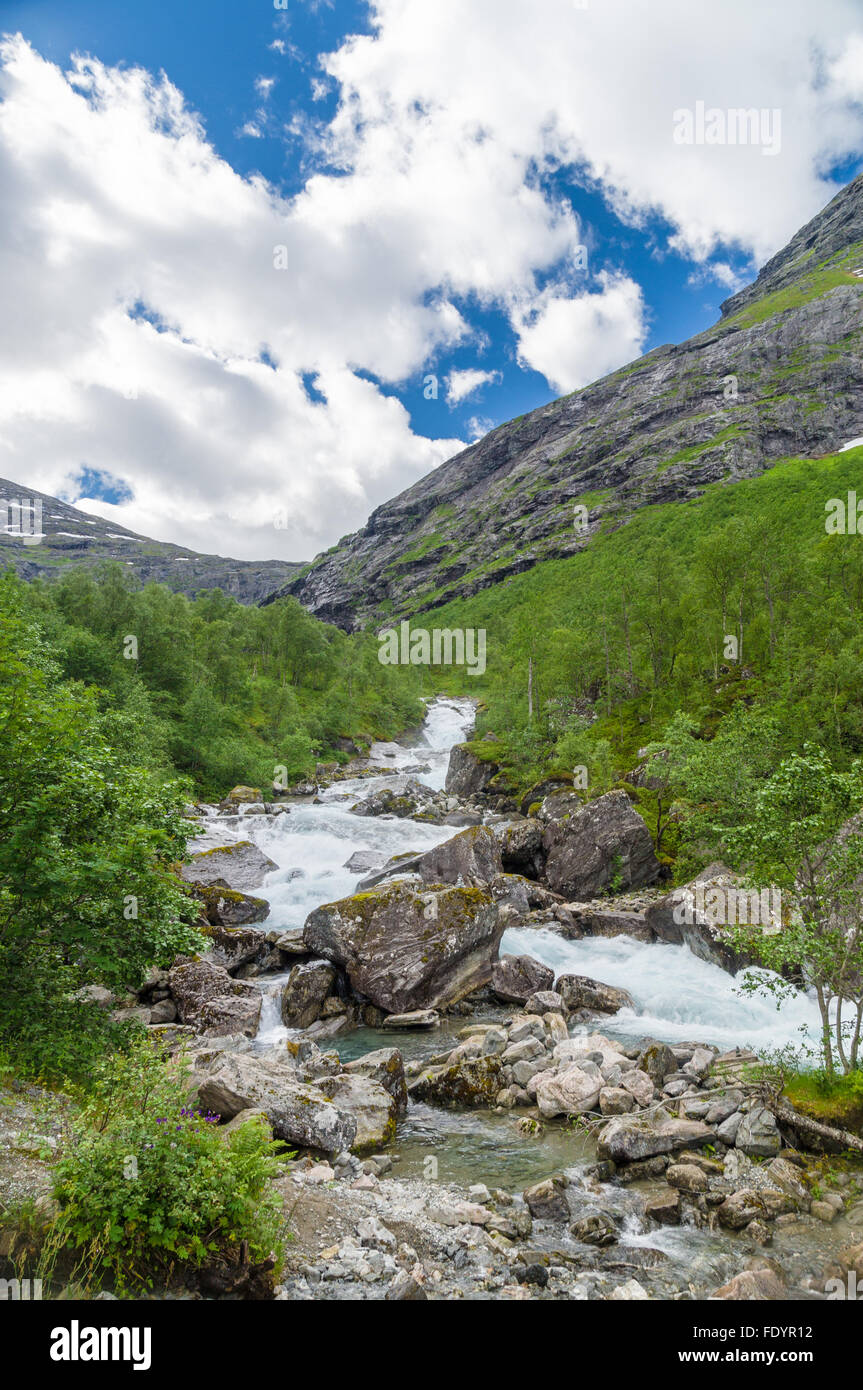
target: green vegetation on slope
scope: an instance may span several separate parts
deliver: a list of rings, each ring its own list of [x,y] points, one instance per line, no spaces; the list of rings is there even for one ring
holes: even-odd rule
[[[772,713],[780,728],[777,756],[800,748],[806,739],[824,746],[842,767],[863,752],[863,639],[858,618],[863,592],[863,537],[825,534],[826,501],[844,497],[860,483],[863,451],[854,450],[820,460],[788,460],[755,479],[710,486],[698,500],[641,509],[626,525],[595,537],[584,551],[568,559],[546,562],[466,600],[452,602],[425,615],[426,626],[486,628],[489,666],[483,679],[450,672],[448,686],[481,696],[485,703],[478,733],[493,732],[500,742],[483,748],[502,762],[510,782],[521,791],[550,770],[571,771],[573,753],[586,750],[579,762],[610,760],[619,777],[639,763],[639,750],[661,734],[676,711],[686,711],[700,736],[710,738],[737,701]]]
[[[378,645],[372,636],[350,636],[309,616],[293,598],[261,608],[246,607],[218,590],[202,592],[193,601],[156,583],[141,587],[123,566],[108,563],[94,570],[72,569],[55,582],[25,585],[10,575],[3,580],[8,595],[39,629],[41,641],[64,680],[89,688],[105,720],[106,736],[151,770],[186,773],[201,796],[222,796],[233,783],[267,786],[280,766],[293,781],[312,771],[317,758],[337,757],[339,738],[391,737],[422,717],[418,694],[422,677],[414,668],[383,667],[377,659]]]

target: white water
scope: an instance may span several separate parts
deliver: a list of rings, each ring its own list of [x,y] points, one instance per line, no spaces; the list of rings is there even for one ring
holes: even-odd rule
[[[551,931],[519,928],[505,932],[500,953],[532,954],[560,974],[579,974],[628,990],[635,1001],[636,1009],[627,1008],[606,1020],[598,1020],[590,1027],[623,1040],[636,1041],[648,1035],[669,1043],[703,1041],[725,1048],[748,1047],[759,1053],[804,1041],[817,1043],[821,1025],[815,1000],[799,992],[782,1004],[781,1013],[770,995],[740,993],[740,979],[700,959],[683,946],[641,942],[626,936],[610,938],[588,937],[572,942]]]
[[[258,891],[272,905],[266,929],[302,925],[312,909],[351,894],[368,870],[356,874],[343,866],[356,850],[372,850],[387,858],[398,853],[427,850],[456,834],[455,828],[390,817],[358,817],[350,814],[350,806],[392,784],[390,777],[378,777],[340,781],[320,794],[320,803],[292,802],[288,816],[242,818],[242,833],[256,843],[278,865]],[[374,744],[369,759],[403,777],[403,769],[419,764],[430,766],[430,772],[409,774],[433,789],[443,788],[451,747],[465,738],[474,720],[474,703],[467,699],[443,699],[432,702],[418,742],[410,748],[395,744]]]
[[[703,1041],[723,1047],[747,1046],[758,1052],[818,1039],[819,1023],[815,1002],[802,993],[783,1003],[780,1013],[770,996],[742,994],[735,978],[692,955],[685,947],[640,942],[624,936],[570,941],[547,929],[517,928],[504,934],[500,954],[531,954],[552,967],[556,974],[578,973],[630,991],[637,1005],[591,1026],[628,1042],[651,1036],[670,1042]],[[339,782],[320,794],[320,803],[292,802],[288,816],[244,816],[230,827],[258,844],[278,865],[259,890],[272,906],[266,929],[301,926],[313,908],[351,894],[368,871],[352,872],[343,866],[356,850],[370,850],[385,858],[408,851],[428,849],[458,833],[455,828],[390,817],[358,817],[350,814],[351,805],[393,783],[389,777],[383,776]],[[443,788],[451,746],[464,740],[474,720],[474,706],[470,700],[440,699],[431,702],[420,735],[411,747],[393,743],[372,745],[370,760],[398,776],[419,763],[430,770],[408,774],[434,789]],[[257,1046],[279,1046],[288,1035],[279,1015],[279,998],[286,975],[267,977]]]

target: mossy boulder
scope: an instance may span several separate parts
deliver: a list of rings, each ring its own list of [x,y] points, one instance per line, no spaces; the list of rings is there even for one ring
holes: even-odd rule
[[[499,1092],[503,1086],[503,1064],[499,1056],[492,1055],[471,1059],[462,1059],[452,1065],[431,1067],[422,1072],[409,1089],[413,1099],[435,1104],[465,1107],[493,1105]]]
[[[451,1004],[489,981],[506,920],[489,892],[473,885],[418,885],[403,880],[325,905],[312,912],[304,925],[304,939],[309,950],[343,968],[356,992],[387,1013],[398,1014]]]

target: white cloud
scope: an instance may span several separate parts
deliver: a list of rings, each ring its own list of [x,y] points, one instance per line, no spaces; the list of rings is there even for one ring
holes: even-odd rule
[[[255,89],[262,99],[266,101],[276,83],[276,78],[272,77],[267,77],[262,75],[255,78]]]
[[[450,406],[458,405],[477,391],[484,385],[499,381],[502,374],[498,371],[486,371],[478,369],[453,369],[446,378],[446,401]]]
[[[245,123],[240,129],[238,135],[251,138],[262,138],[262,132],[256,124],[250,121]]]
[[[683,0],[606,0],[583,11],[568,0],[543,0],[542,15],[521,0],[375,0],[371,35],[349,37],[321,66],[341,97],[330,125],[293,122],[317,168],[298,195],[287,199],[258,176],[243,178],[215,153],[175,87],[142,71],[77,60],[68,78],[18,39],[5,45],[0,80],[0,266],[4,308],[0,337],[0,473],[54,492],[83,465],[119,476],[134,489],[134,501],[111,510],[118,522],[174,540],[238,555],[310,556],[457,448],[458,439],[418,437],[390,387],[415,379],[457,345],[480,340],[469,320],[474,304],[508,314],[519,360],[569,390],[635,356],[644,340],[645,308],[640,289],[607,247],[591,241],[591,264],[610,268],[588,281],[566,271],[582,238],[578,217],[542,177],[571,165],[630,223],[658,212],[672,228],[671,242],[722,280],[726,244],[763,260],[826,201],[832,190],[822,171],[861,148],[863,41],[857,0],[784,0],[781,8],[728,0],[720,11]],[[753,148],[674,145],[672,112],[701,100],[713,106],[782,109],[782,152],[769,161]],[[273,531],[272,516],[287,503],[291,530]],[[273,270],[276,246],[286,246],[288,271]],[[158,327],[129,311],[143,303]],[[260,113],[244,133],[262,132]]]
[[[550,290],[527,312],[517,317],[519,358],[522,363],[542,373],[561,392],[574,390],[630,361],[641,353],[646,335],[643,298],[639,286],[627,276],[600,274],[601,291],[570,299]]]

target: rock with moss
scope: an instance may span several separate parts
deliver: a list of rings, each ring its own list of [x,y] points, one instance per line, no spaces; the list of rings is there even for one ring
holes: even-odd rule
[[[492,1055],[475,1058],[463,1058],[451,1065],[433,1066],[423,1070],[410,1087],[411,1098],[430,1103],[449,1106],[468,1107],[493,1105],[503,1085],[503,1064],[499,1056]]]
[[[358,1072],[350,1072],[322,1078],[316,1084],[316,1088],[343,1113],[351,1115],[356,1120],[356,1134],[351,1146],[353,1152],[361,1154],[375,1151],[395,1138],[399,1110],[395,1097],[372,1077]]]
[[[474,886],[421,886],[408,882],[398,882],[318,907],[305,921],[304,938],[309,950],[343,968],[356,992],[387,1013],[399,1014],[451,1004],[489,981],[506,920],[488,892]]]
[[[337,1153],[352,1147],[357,1133],[356,1116],[326,1097],[315,1084],[305,1084],[287,1059],[226,1053],[199,1083],[197,1092],[200,1103],[227,1122],[246,1109],[262,1110],[270,1123],[275,1137],[295,1146],[312,1148],[328,1153]]]
[[[418,862],[418,872],[426,883],[477,884],[490,884],[503,873],[500,851],[493,833],[486,827],[476,826],[466,829],[422,855]]]
[[[393,1047],[377,1049],[345,1065],[343,1070],[350,1075],[355,1074],[366,1075],[386,1089],[395,1101],[397,1115],[403,1115],[407,1110],[408,1097],[403,1057],[399,1049]]]
[[[264,899],[232,889],[224,879],[217,878],[211,881],[190,883],[188,891],[201,902],[202,916],[210,926],[236,928],[265,921],[270,912],[269,903]]]
[[[330,962],[322,959],[315,959],[295,965],[291,970],[281,994],[280,1008],[282,1020],[286,1027],[301,1029],[307,1028],[321,1016],[324,1004],[335,982],[336,970]]]
[[[187,883],[213,884],[217,881],[227,884],[229,888],[245,893],[260,886],[268,874],[279,866],[250,841],[243,840],[229,845],[218,846],[192,855],[190,863],[179,866],[180,877]]]

